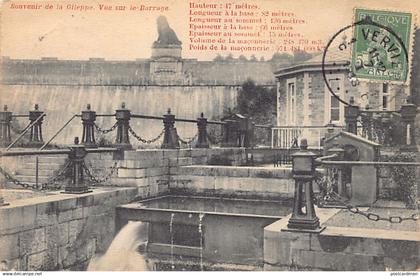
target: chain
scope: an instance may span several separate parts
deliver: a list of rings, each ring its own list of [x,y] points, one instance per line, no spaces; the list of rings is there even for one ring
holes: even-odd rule
[[[71,164],[71,162],[67,161],[63,168],[55,175],[53,176],[44,183],[40,184],[37,186],[36,184],[24,183],[14,177],[4,169],[0,166],[0,173],[5,177],[7,181],[11,182],[16,185],[20,186],[26,189],[29,188],[29,189],[38,190],[58,190],[62,188],[62,184],[56,182],[65,179],[67,171]]]
[[[106,134],[116,129],[117,125],[118,125],[117,122],[110,128],[108,129],[103,129],[101,128],[94,122],[95,129],[99,132],[103,134]]]
[[[165,131],[164,128],[158,136],[152,139],[148,140],[142,138],[129,126],[128,130],[133,136],[135,138],[140,142],[144,143],[149,144],[153,143],[157,141],[161,138]]]
[[[338,201],[344,205],[348,211],[354,214],[361,215],[372,221],[387,221],[391,223],[401,223],[404,221],[413,220],[411,221],[416,221],[419,219],[419,215],[415,213],[410,216],[406,217],[396,216],[382,217],[379,215],[374,213],[361,211],[358,207],[348,204],[346,200],[344,199],[338,194],[333,191],[331,191],[329,195],[326,196],[329,197],[333,199]]]
[[[109,174],[107,175],[103,178],[102,179],[95,177],[87,166],[85,162],[83,162],[83,169],[86,174],[88,177],[90,182],[94,184],[99,184],[108,181],[116,171],[118,162],[115,162],[113,166],[109,168],[110,170]]]
[[[187,140],[182,139],[178,134],[178,137],[179,141],[184,144],[189,145],[198,137],[198,132],[196,135],[190,138],[185,139]]]

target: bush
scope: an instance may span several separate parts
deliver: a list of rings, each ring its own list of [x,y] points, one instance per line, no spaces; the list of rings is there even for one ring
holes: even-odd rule
[[[400,200],[404,201],[407,207],[412,209],[416,208],[417,190],[416,172],[417,166],[392,166],[391,172],[392,180],[397,184],[398,188],[396,193],[399,199]],[[416,162],[416,155],[413,153],[398,153],[390,158],[390,161],[395,162]]]

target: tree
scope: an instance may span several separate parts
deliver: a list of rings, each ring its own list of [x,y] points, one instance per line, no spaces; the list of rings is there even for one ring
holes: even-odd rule
[[[225,61],[226,61],[230,62],[234,60],[234,58],[232,54],[230,53],[225,57]]]
[[[213,59],[213,61],[220,62],[224,61],[224,59],[220,54],[216,54],[218,55]]]
[[[276,108],[276,93],[275,88],[267,88],[263,86],[256,85],[253,81],[249,79],[243,84],[241,88],[238,92],[236,112],[237,112],[251,118],[254,122],[266,124],[272,122],[274,118],[273,114]]]
[[[307,51],[298,50],[293,52],[293,63],[296,64],[301,63],[312,58],[313,56],[312,54],[305,52]]]
[[[243,55],[240,55],[240,56],[238,57],[239,61],[245,62],[249,60]]]

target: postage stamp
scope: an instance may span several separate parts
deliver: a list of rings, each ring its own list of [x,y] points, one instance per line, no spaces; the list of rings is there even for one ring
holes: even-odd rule
[[[390,82],[406,82],[409,74],[409,51],[412,22],[412,14],[400,12],[359,9],[355,9],[354,44],[353,42],[351,65],[352,71],[357,78],[362,79]]]

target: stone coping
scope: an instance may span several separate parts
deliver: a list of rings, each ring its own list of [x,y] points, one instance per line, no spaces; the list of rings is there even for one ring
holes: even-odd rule
[[[63,191],[58,191],[50,192],[44,196],[40,196],[28,198],[20,199],[15,201],[9,202],[8,201],[9,205],[4,206],[0,207],[0,211],[14,208],[18,207],[22,207],[30,205],[34,205],[52,202],[62,201],[75,199],[105,194],[110,193],[117,191],[124,191],[124,192],[132,190],[137,188],[129,187],[101,187],[99,188],[92,188],[92,192],[81,194],[73,194],[63,193]]]
[[[377,239],[398,240],[411,241],[420,242],[420,235],[415,234],[419,232],[409,231],[397,231],[393,230],[377,229],[350,227],[344,227],[326,226],[326,228],[318,235],[323,236],[332,236],[339,237],[360,238]],[[315,207],[316,213],[320,220],[321,226],[325,226],[326,221],[327,221],[338,213],[342,209],[324,208],[319,208]],[[289,214],[288,216],[269,225],[264,228],[264,231],[278,233],[287,228],[288,221],[292,214]]]
[[[292,171],[291,167],[287,168],[256,167],[240,166],[232,166],[210,165],[190,165],[188,166],[183,166],[179,168],[178,174],[183,175],[206,176],[216,176],[239,177],[268,178],[281,178],[292,179]]]
[[[292,179],[292,167],[286,167],[248,166],[233,166],[211,165],[190,165],[186,166],[181,166],[178,173],[181,175],[209,176],[216,176],[239,177],[266,178]],[[317,170],[322,171],[322,168]]]

